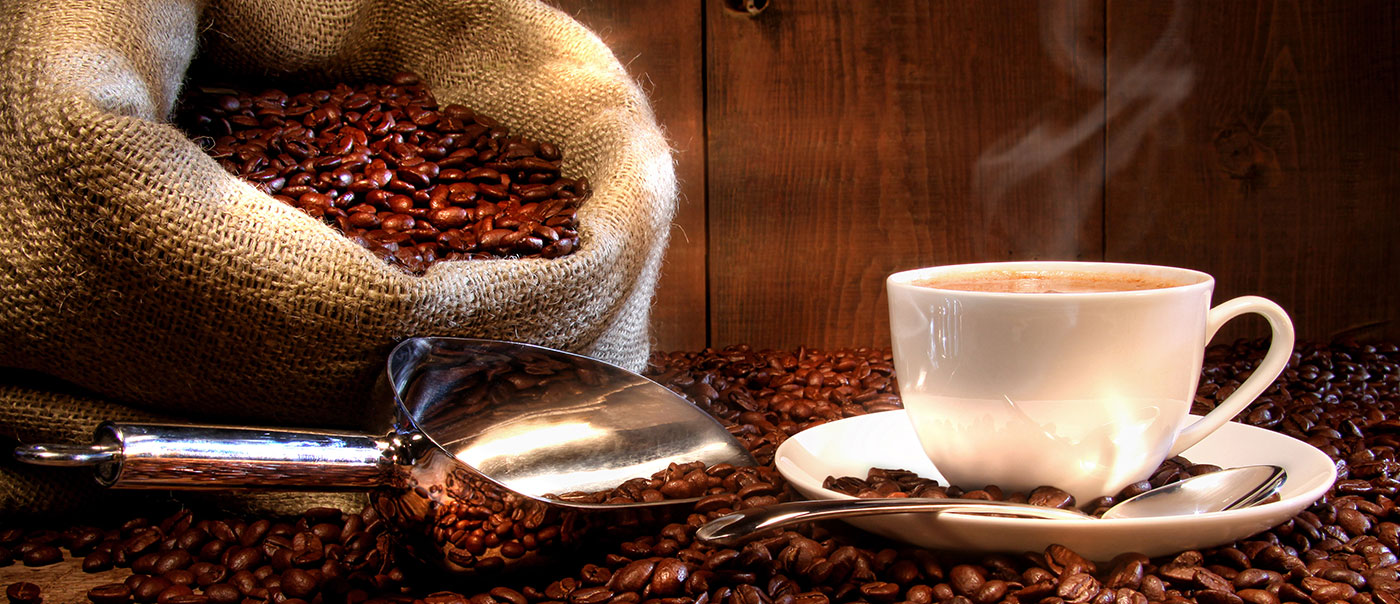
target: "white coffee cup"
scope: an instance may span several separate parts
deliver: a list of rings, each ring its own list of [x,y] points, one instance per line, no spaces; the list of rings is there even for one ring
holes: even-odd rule
[[[1162,266],[1087,262],[1011,262],[930,267],[897,273],[887,279],[894,363],[902,400],[927,455],[948,482],[969,490],[994,484],[1009,493],[1048,485],[1067,490],[1081,505],[1150,476],[1161,462],[1200,441],[1244,409],[1281,373],[1291,355],[1295,335],[1288,314],[1275,303],[1256,296],[1240,297],[1210,308],[1214,279],[1203,272]],[[1190,413],[1208,341],[1225,322],[1244,313],[1260,313],[1273,329],[1269,350],[1250,377],[1205,417],[1194,421]],[[1097,285],[1119,280],[1160,282],[1147,289],[1119,289],[1123,283],[1105,285],[1111,290],[1070,293],[967,291],[949,280],[966,279],[981,281],[1027,272],[1089,279]]]

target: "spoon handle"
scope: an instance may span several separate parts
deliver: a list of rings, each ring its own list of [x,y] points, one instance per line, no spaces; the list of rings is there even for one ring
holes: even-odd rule
[[[871,498],[867,499],[813,500],[789,502],[746,509],[710,521],[697,530],[696,536],[703,542],[725,545],[739,544],[766,530],[822,519],[914,512],[951,512],[1004,515],[1031,518],[1054,519],[1084,519],[1089,517],[1079,511],[1016,503],[971,499]]]

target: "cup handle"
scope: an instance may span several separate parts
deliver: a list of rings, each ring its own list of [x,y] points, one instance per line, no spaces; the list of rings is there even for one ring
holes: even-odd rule
[[[1250,377],[1243,382],[1228,398],[1218,403],[1215,409],[1180,432],[1172,446],[1169,456],[1176,456],[1225,424],[1252,402],[1281,374],[1291,357],[1295,338],[1293,325],[1286,312],[1274,302],[1258,296],[1242,296],[1222,303],[1208,312],[1206,342],[1229,320],[1246,313],[1255,313],[1263,316],[1269,323],[1272,333],[1269,349]]]

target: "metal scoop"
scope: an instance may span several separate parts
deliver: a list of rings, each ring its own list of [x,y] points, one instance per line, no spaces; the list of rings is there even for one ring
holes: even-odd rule
[[[378,435],[236,427],[105,423],[98,428],[92,445],[31,444],[14,451],[19,460],[39,465],[95,465],[97,481],[109,487],[142,489],[263,488],[286,490],[369,489],[373,506],[394,526],[404,548],[419,559],[455,571],[493,569],[543,559],[550,550],[574,542],[591,528],[635,525],[656,516],[656,506],[694,501],[688,498],[636,503],[592,503],[559,498],[571,492],[607,491],[631,479],[648,477],[676,463],[757,465],[746,449],[714,418],[661,385],[626,370],[590,358],[531,345],[476,339],[432,337],[405,340],[391,352],[376,397],[386,402]]]
[[[727,545],[742,543],[765,531],[814,520],[896,513],[925,512],[936,514],[947,512],[990,514],[1028,518],[1082,520],[1094,518],[1077,510],[1007,502],[951,498],[943,499],[876,498],[868,499],[810,500],[784,503],[747,509],[712,520],[698,529],[696,535],[703,542]],[[1204,513],[1237,509],[1255,505],[1267,499],[1279,490],[1286,479],[1286,471],[1270,464],[1238,467],[1199,475],[1150,490],[1116,504],[1104,513],[1102,519],[1143,518]]]

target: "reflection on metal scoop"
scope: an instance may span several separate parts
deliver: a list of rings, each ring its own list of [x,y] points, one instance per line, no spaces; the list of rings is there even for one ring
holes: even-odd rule
[[[747,509],[715,519],[699,528],[695,536],[704,542],[726,545],[742,543],[768,530],[816,520],[884,514],[911,513],[931,513],[934,517],[945,512],[987,514],[1042,519],[1093,520],[1091,516],[1075,510],[1005,502],[955,498],[941,499],[881,498],[798,501]],[[1286,479],[1286,472],[1279,466],[1255,465],[1232,468],[1196,476],[1147,491],[1117,504],[1104,513],[1103,519],[1139,518],[1197,514],[1250,507],[1266,500],[1279,490]]]
[[[234,427],[105,423],[98,428],[94,445],[23,445],[14,452],[21,461],[42,465],[95,465],[98,482],[116,488],[254,488],[318,490],[368,489],[375,509],[395,526],[405,548],[419,558],[456,571],[500,568],[535,559],[552,548],[572,542],[591,527],[611,527],[644,521],[649,508],[695,499],[626,503],[586,503],[548,497],[578,491],[605,491],[633,478],[647,478],[674,463],[757,465],[746,449],[714,418],[661,385],[626,370],[586,357],[525,344],[461,338],[430,337],[408,339],[392,350],[379,386],[386,409],[374,434]]]

